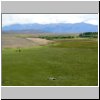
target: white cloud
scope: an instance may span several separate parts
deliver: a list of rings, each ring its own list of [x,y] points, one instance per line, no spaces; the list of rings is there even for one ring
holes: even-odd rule
[[[56,23],[76,23],[83,22],[92,24],[97,25],[98,23],[98,14],[2,14],[2,26],[13,24],[18,24],[33,23],[39,23],[43,24]]]
[[[85,21],[85,23],[94,24],[94,25],[98,25],[98,21],[97,21],[94,19],[90,20]]]

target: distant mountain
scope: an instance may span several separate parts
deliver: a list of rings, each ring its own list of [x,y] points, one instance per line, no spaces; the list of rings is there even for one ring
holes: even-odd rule
[[[98,27],[99,26],[85,23],[77,23],[73,24],[67,23],[61,23],[47,24],[39,24],[36,23],[32,24],[15,24],[7,26],[2,27],[2,31],[16,31],[14,32],[26,31],[31,32],[29,31],[33,32],[31,31],[38,32],[43,32],[58,33],[73,33],[88,32],[98,32]]]

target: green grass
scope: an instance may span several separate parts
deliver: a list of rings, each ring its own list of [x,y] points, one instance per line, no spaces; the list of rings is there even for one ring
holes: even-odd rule
[[[23,48],[22,47],[21,52],[16,52],[16,48],[12,49],[8,48],[2,49],[2,85],[5,86],[97,86],[98,84],[98,46],[97,41],[91,40],[64,40],[62,41],[57,41],[56,43],[46,46],[39,46],[31,48]],[[56,79],[57,80],[52,80],[48,79],[51,77],[55,77]]]

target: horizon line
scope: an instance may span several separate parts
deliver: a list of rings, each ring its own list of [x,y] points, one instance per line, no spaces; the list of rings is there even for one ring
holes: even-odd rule
[[[3,27],[15,25],[20,25],[33,24],[38,24],[43,25],[56,24],[78,24],[82,23],[91,25],[98,26],[98,23],[97,25],[95,24],[88,23],[84,22],[80,22],[72,23],[61,22],[57,23],[38,23],[34,22],[36,23],[17,23],[6,25],[3,26],[2,24],[1,27]]]

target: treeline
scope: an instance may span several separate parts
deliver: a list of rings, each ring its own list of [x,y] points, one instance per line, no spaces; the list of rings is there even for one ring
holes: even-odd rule
[[[84,37],[82,38],[87,37],[97,38],[98,36],[98,32],[86,32],[79,34],[79,37]]]
[[[70,38],[74,38],[74,36],[39,36],[39,38],[50,40],[57,39],[61,39]]]
[[[78,38],[97,38],[98,36],[98,32],[86,32],[82,33],[78,35],[75,34],[73,35],[68,34],[70,35],[42,35],[38,36],[38,38],[47,39],[48,40],[61,39],[65,39]]]

